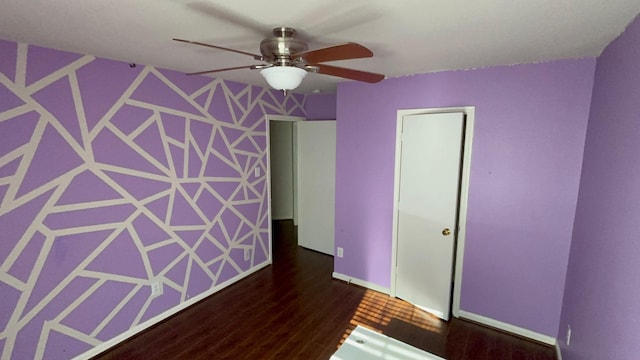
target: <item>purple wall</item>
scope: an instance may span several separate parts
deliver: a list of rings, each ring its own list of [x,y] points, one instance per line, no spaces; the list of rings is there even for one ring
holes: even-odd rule
[[[565,360],[580,359],[637,359],[640,353],[640,317],[637,312],[640,301],[640,243],[637,238],[640,231],[640,154],[639,150],[640,130],[640,116],[638,112],[640,101],[640,21],[636,19],[627,29],[625,33],[607,47],[597,62],[592,105],[588,126],[583,168],[564,298],[562,315],[558,338]],[[570,346],[566,346],[566,330],[570,323],[572,330]]]
[[[330,94],[310,94],[305,96],[304,109],[308,120],[332,120],[336,119],[336,93]]]
[[[269,257],[266,177],[253,177],[253,169],[259,166],[266,175],[265,114],[304,116],[302,95],[283,96],[278,92],[257,87],[140,66],[133,68],[123,63],[0,40],[0,358],[71,358],[230,279],[238,277],[265,263]],[[163,282],[164,294],[152,299],[149,285],[152,280]],[[251,260],[244,260],[244,249],[251,249]]]
[[[538,64],[498,67],[478,70],[446,72],[391,79],[375,85],[347,82],[338,84],[337,123],[336,245],[344,248],[344,258],[335,258],[336,272],[386,287],[390,286],[396,114],[398,109],[467,106],[476,107],[461,304],[463,310],[555,337],[557,333],[579,181],[595,64],[595,58]]]

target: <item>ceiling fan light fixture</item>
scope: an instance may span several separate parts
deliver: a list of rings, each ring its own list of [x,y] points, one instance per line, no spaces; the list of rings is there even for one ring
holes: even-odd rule
[[[293,90],[299,86],[306,75],[307,71],[298,67],[288,66],[274,66],[261,70],[261,74],[272,88],[279,90]]]

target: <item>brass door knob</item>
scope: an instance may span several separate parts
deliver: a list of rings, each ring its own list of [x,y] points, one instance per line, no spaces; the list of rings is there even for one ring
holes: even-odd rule
[[[442,235],[447,236],[451,234],[451,230],[448,228],[446,228],[442,230]]]

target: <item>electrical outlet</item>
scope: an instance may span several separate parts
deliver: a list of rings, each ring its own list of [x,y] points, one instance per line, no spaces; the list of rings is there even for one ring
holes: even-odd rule
[[[571,335],[572,332],[570,324],[569,324],[567,328],[566,343],[567,347],[568,346],[570,345]]]
[[[151,293],[152,297],[157,297],[163,294],[163,287],[162,282],[155,280],[157,281],[152,282],[151,285]]]
[[[251,249],[249,248],[245,248],[244,251],[244,259],[245,261],[249,261],[251,257]]]
[[[343,249],[342,247],[338,247],[337,250],[337,257],[339,258],[343,258]]]

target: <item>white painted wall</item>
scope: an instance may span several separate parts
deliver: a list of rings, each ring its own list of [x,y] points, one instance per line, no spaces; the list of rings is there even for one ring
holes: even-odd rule
[[[277,220],[288,219],[292,219],[294,211],[293,204],[293,141],[292,122],[288,121],[270,121],[270,150],[271,172],[271,203],[272,219]]]

